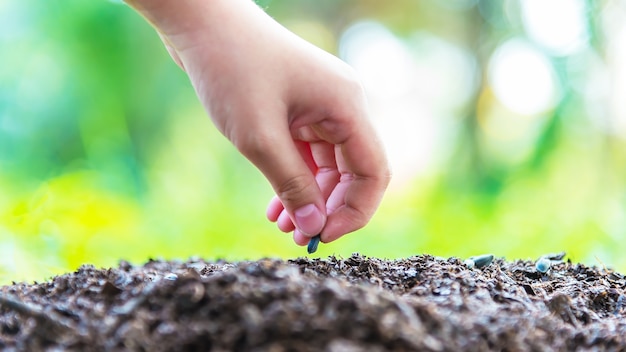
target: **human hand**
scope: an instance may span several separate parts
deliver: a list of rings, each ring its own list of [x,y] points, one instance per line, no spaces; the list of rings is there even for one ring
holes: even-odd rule
[[[271,184],[277,196],[271,200],[267,210],[268,219],[277,223],[279,229],[285,232],[294,231],[294,242],[306,246],[310,238],[320,233],[322,242],[330,242],[367,224],[377,208],[390,179],[390,173],[383,148],[368,118],[364,93],[351,68],[340,60],[294,35],[272,19],[249,0],[188,0],[182,1],[160,0],[133,0],[128,2],[154,25],[174,60],[187,72],[198,96],[217,127],[265,176]]]

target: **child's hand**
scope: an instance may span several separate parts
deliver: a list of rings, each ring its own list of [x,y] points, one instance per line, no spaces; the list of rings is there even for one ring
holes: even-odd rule
[[[364,93],[351,68],[335,57],[317,48],[291,33],[268,16],[250,0],[135,0],[127,1],[154,25],[175,61],[187,72],[198,96],[218,128],[268,179],[278,196],[269,203],[267,215],[284,232],[294,231],[294,241],[300,245],[308,244],[309,238],[321,233],[322,242],[330,242],[367,224],[377,208],[390,179],[390,173],[382,146],[368,119]]]

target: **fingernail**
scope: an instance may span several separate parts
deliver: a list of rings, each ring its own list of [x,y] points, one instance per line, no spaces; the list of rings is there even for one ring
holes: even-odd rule
[[[294,215],[296,223],[297,228],[304,234],[310,237],[316,235],[320,233],[324,225],[324,217],[318,209],[314,204],[309,204],[295,210]]]

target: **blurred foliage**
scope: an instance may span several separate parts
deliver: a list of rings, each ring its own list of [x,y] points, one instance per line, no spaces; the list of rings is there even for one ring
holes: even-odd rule
[[[626,270],[625,199],[626,151],[619,118],[624,114],[612,101],[624,93],[618,73],[625,69],[618,43],[623,7],[606,12],[607,2],[577,2],[584,5],[586,44],[572,53],[556,53],[533,38],[522,4],[517,1],[472,0],[324,1],[264,0],[257,3],[291,30],[324,49],[339,55],[362,71],[379,126],[394,126],[415,139],[390,135],[400,146],[390,149],[398,174],[371,225],[330,245],[321,245],[318,255],[361,253],[372,256],[401,257],[422,253],[463,257],[489,252],[509,258],[535,258],[547,252],[566,250],[574,261]],[[138,263],[151,257],[252,259],[265,256],[296,257],[306,253],[265,219],[265,205],[273,193],[265,180],[215,129],[197,101],[184,73],[173,64],[150,26],[125,5],[108,1],[54,0],[42,2],[10,0],[0,3],[0,250],[0,282],[41,279],[88,263],[110,267],[122,258]],[[514,111],[501,92],[511,81],[501,89],[493,78],[496,54],[510,38],[521,38],[546,59],[555,85],[553,102],[534,112]],[[395,72],[388,62],[351,49],[348,33],[357,33],[356,27],[384,35],[412,59],[406,71]],[[415,89],[386,100],[376,93],[377,79],[390,80],[393,87],[407,85]],[[594,89],[596,77],[615,77],[608,90]],[[455,52],[472,70],[461,71],[448,61]],[[412,155],[423,155],[426,161],[416,166]],[[542,88],[539,82],[519,97]],[[430,147],[418,143],[433,136]],[[395,114],[406,103],[408,113]],[[414,64],[417,69],[415,79],[409,74]],[[426,113],[411,109],[427,105]],[[371,58],[375,65],[358,64]],[[439,126],[431,131],[420,126]]]

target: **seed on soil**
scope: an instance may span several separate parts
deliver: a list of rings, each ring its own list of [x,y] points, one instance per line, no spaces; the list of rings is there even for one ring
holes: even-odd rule
[[[174,273],[169,273],[164,276],[165,281],[166,280],[174,281],[179,277]]]
[[[464,264],[470,268],[471,269],[475,267],[475,268],[480,269],[480,268],[488,266],[492,262],[494,258],[494,254],[484,254],[486,255],[474,256],[473,256],[464,261]]]
[[[542,257],[548,259],[552,261],[563,261],[561,260],[565,257],[566,253],[565,251],[561,251],[563,252],[555,253],[551,253],[543,255]]]
[[[551,264],[551,260],[545,257],[542,257],[537,260],[535,267],[538,272],[545,273],[550,269]]]
[[[315,253],[317,249],[320,241],[320,234],[319,234],[316,236],[311,238],[308,244],[307,251],[310,254]]]

